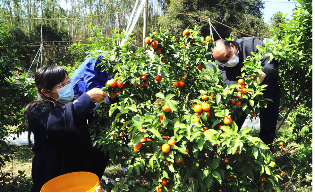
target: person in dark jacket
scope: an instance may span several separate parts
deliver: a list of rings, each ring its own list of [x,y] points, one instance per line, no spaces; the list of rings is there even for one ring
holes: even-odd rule
[[[91,110],[95,109],[95,102],[98,103],[109,96],[99,88],[95,88],[90,90],[74,100],[75,96],[69,80],[68,75],[64,68],[57,66],[46,66],[37,70],[35,74],[35,82],[38,92],[38,99],[29,104],[26,108],[25,113],[27,115],[29,130],[34,133],[34,146],[32,150],[35,155],[32,164],[32,172],[33,186],[31,191],[40,191],[41,187],[48,181],[57,176],[71,172],[82,171],[86,171],[94,173],[101,178],[107,164],[104,153],[97,148],[93,147],[88,128],[87,121],[91,114]]]
[[[216,46],[212,49],[214,58],[223,78],[223,84],[226,85],[237,84],[238,76],[241,76],[241,69],[244,65],[244,60],[248,57],[252,56],[251,52],[255,52],[258,53],[258,49],[255,47],[258,45],[264,46],[263,42],[256,37],[244,37],[235,41],[228,41],[221,39],[216,41]],[[262,84],[268,84],[263,96],[273,100],[273,102],[268,101],[267,108],[260,109],[260,132],[259,136],[265,144],[271,144],[275,137],[275,133],[277,122],[278,114],[279,112],[280,94],[278,79],[278,64],[276,60],[269,61],[269,57],[264,57],[262,60],[262,74],[258,75]],[[240,129],[243,124],[245,120],[247,115],[244,113],[235,121]]]

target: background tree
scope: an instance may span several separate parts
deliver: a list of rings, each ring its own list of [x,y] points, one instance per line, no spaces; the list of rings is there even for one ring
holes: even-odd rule
[[[217,1],[195,0],[178,0],[174,1],[168,0],[164,1],[160,0],[162,7],[166,14],[160,17],[159,21],[161,25],[172,33],[177,36],[181,35],[179,30],[187,26],[198,26],[203,36],[209,35],[210,32],[208,20],[184,15],[177,15],[172,13],[183,13],[197,15],[216,20],[226,25],[248,34],[256,36],[263,40],[264,34],[267,30],[266,25],[263,21],[262,16],[263,3],[261,0],[257,1],[251,0],[237,0]],[[222,25],[212,22],[218,32],[222,38],[226,38],[231,37],[235,39],[246,35],[238,33],[232,33],[231,29]],[[214,35],[214,40],[219,38],[215,32]]]

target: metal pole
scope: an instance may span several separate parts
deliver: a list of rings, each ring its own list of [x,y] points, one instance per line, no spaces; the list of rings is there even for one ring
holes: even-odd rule
[[[144,19],[143,34],[143,47],[145,47],[146,30],[147,26],[147,22],[148,8],[148,0],[145,1],[144,12]]]

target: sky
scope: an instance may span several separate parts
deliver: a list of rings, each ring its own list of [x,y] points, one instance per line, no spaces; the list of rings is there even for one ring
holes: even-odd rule
[[[287,14],[286,18],[287,17],[289,19],[291,18],[292,10],[294,9],[296,2],[294,2],[294,0],[289,1],[287,0],[262,0],[262,2],[266,3],[264,4],[265,8],[263,10],[264,17],[264,21],[265,23],[269,23],[271,18],[275,12],[281,11],[284,15]]]
[[[271,18],[273,14],[279,11],[281,11],[284,15],[287,14],[287,17],[289,20],[292,13],[293,8],[294,10],[295,4],[296,2],[293,0],[263,0],[261,1],[265,3],[265,7],[263,10],[264,17],[264,21],[265,23],[269,23]],[[61,0],[61,6],[65,9],[70,8],[70,3],[69,0],[67,4],[64,2],[66,2],[65,0]]]

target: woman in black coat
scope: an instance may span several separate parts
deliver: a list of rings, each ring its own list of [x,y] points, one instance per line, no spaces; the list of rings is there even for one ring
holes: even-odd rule
[[[94,173],[101,179],[108,161],[103,153],[97,148],[93,147],[88,128],[87,121],[91,114],[91,110],[95,109],[95,102],[99,103],[108,95],[99,88],[95,88],[83,94],[75,100],[68,75],[64,68],[57,66],[46,66],[39,69],[35,75],[35,83],[38,90],[38,99],[27,106],[25,111],[28,120],[29,130],[34,133],[34,143],[33,151],[35,155],[32,165],[32,174],[33,184],[32,191],[40,191],[41,187],[48,181],[53,178],[66,173],[80,171],[86,171]]]

